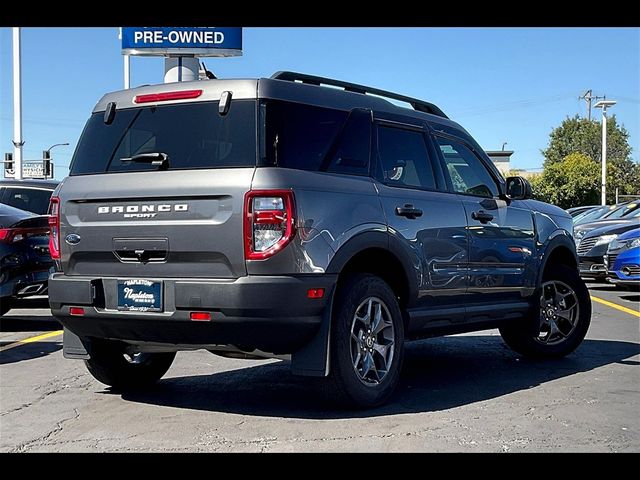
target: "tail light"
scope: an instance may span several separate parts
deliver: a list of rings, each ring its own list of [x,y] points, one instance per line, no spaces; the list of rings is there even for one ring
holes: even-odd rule
[[[47,233],[49,229],[47,228],[0,228],[0,243],[9,244],[18,242],[32,236],[43,235]]]
[[[289,190],[256,190],[248,192],[245,196],[244,225],[245,260],[260,260],[270,257],[279,251],[290,242],[294,235],[294,193]]]
[[[53,195],[50,200],[49,209],[49,219],[48,219],[50,231],[49,244],[50,255],[52,259],[60,259],[60,199]]]

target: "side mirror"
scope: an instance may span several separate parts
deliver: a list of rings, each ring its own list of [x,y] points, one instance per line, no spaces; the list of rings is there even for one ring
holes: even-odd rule
[[[533,198],[532,189],[531,184],[525,178],[518,176],[511,177],[507,177],[506,182],[506,194],[508,198],[515,200],[521,200]]]

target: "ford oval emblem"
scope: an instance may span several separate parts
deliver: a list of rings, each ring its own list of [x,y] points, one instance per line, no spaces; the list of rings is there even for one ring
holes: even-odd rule
[[[76,245],[80,242],[81,238],[80,235],[72,233],[72,234],[67,235],[65,238],[66,243],[70,245]]]

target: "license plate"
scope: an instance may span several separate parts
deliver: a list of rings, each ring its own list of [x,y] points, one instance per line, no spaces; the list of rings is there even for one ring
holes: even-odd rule
[[[143,279],[128,279],[126,280],[118,280],[118,304],[117,309],[121,311],[154,312],[162,311],[162,283]]]

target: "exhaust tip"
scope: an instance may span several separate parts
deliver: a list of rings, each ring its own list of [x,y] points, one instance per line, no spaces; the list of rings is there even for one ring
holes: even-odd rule
[[[18,296],[34,295],[41,291],[44,285],[42,284],[33,284],[35,285],[30,285],[19,290],[17,293]]]

